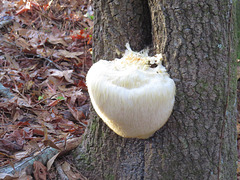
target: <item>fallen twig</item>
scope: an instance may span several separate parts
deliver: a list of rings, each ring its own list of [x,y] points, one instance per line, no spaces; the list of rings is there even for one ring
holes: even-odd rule
[[[46,165],[49,160],[55,155],[60,152],[58,150],[51,147],[46,147],[46,148],[39,152],[35,153],[35,155],[31,157],[26,158],[14,164],[14,169],[11,165],[7,165],[0,168],[0,174],[3,173],[10,174],[8,175],[13,175],[17,172],[20,172],[27,167],[32,167],[34,162],[36,161],[40,161],[42,164]],[[67,140],[66,145],[65,147],[65,142],[63,142],[63,141],[57,144],[56,145],[61,149],[63,149],[59,155],[60,156],[61,156],[74,149],[81,143],[81,137],[79,138],[74,138]],[[30,168],[30,170],[31,172],[33,168]]]

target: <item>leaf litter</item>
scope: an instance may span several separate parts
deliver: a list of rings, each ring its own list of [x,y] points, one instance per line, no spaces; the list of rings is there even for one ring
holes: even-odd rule
[[[90,101],[89,100],[85,79],[86,74],[92,63],[91,55],[92,49],[93,15],[92,4],[91,0],[60,0],[56,1],[48,0],[4,0],[0,2],[0,120],[0,166],[3,167],[9,165],[13,167],[16,162],[32,156],[34,152],[38,152],[47,147],[56,148],[60,153],[61,151],[57,146],[57,142],[64,141],[66,143],[73,138],[80,138],[84,132],[88,122]],[[41,179],[54,177],[55,172],[49,173],[45,167],[41,162],[36,161],[33,165],[35,178]],[[28,177],[27,171],[23,170],[18,174],[11,174],[5,173],[6,177]],[[69,169],[69,165],[66,158],[62,163],[68,173],[73,171]],[[53,164],[57,156],[56,154],[49,163]],[[74,170],[75,174],[74,176],[84,178]],[[4,173],[0,173],[2,178]]]

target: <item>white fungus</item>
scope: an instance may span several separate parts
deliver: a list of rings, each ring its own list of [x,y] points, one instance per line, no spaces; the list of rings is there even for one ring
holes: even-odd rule
[[[129,44],[126,44],[127,49],[121,59],[116,59],[112,61],[100,60],[91,67],[87,75],[86,80],[91,101],[94,108],[97,113],[101,118],[114,132],[123,137],[130,138],[136,138],[145,139],[151,136],[166,123],[172,111],[175,99],[175,83],[169,76],[164,66],[162,66],[162,55],[158,54],[152,57],[148,56],[148,51],[144,50],[140,52],[135,52],[131,50]]]

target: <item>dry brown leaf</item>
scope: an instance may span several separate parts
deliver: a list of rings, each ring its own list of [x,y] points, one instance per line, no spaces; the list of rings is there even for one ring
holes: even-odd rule
[[[56,52],[58,51],[51,49],[47,48],[43,49],[45,48],[39,48],[41,49],[37,49],[36,52],[38,54],[44,57],[49,57],[51,56]]]
[[[17,38],[15,42],[17,46],[21,47],[23,50],[29,50],[30,52],[30,44],[24,39],[20,37],[21,38]]]
[[[18,110],[12,111],[12,120],[15,121],[18,119],[20,119],[21,115],[20,110],[16,109]]]
[[[66,81],[71,82],[69,83],[73,83],[73,80],[71,78],[73,71],[74,70],[68,70],[62,71],[55,69],[50,69],[48,70],[50,74],[48,75],[51,76],[57,77],[59,78],[64,77]]]
[[[26,91],[30,90],[35,83],[31,80],[26,82],[24,88],[25,86],[25,90],[28,90]]]
[[[61,149],[55,145],[55,143],[50,140],[44,140],[44,142],[43,142],[45,146],[48,146],[56,149],[60,151],[61,151]]]
[[[80,59],[76,56],[79,56],[85,53],[81,52],[70,52],[66,50],[58,50],[58,55],[61,56],[68,58],[73,58]]]
[[[72,105],[73,106],[78,98],[81,96],[82,96],[83,92],[82,94],[81,90],[73,92],[72,97],[71,95],[70,105]]]
[[[37,180],[46,180],[47,174],[47,170],[45,166],[40,162],[39,161],[35,161],[33,165],[34,166],[34,170],[33,175],[34,173],[34,178]]]
[[[47,40],[49,43],[54,44],[61,44],[65,46],[69,46],[68,45],[64,40],[63,38],[56,37],[52,35],[50,35]]]
[[[23,147],[21,147],[23,146],[17,143],[11,142],[12,139],[8,138],[10,140],[7,140],[6,136],[5,139],[0,139],[0,148],[3,149],[4,149],[11,152],[15,152],[21,150],[22,150]],[[14,140],[16,140],[15,137]]]
[[[39,152],[41,150],[38,144],[35,140],[32,140],[28,142],[33,148],[38,150]]]
[[[12,68],[19,69],[19,65],[9,54],[5,53],[6,60],[14,67]]]
[[[51,167],[54,162],[60,153],[59,151],[58,153],[51,158],[47,163],[47,170],[50,170]]]
[[[9,101],[13,103],[15,103],[20,107],[32,107],[27,100],[28,99],[18,98],[20,97],[15,97],[9,100]]]
[[[85,116],[83,112],[82,111],[78,111],[75,107],[71,107],[68,103],[67,105],[70,111],[73,116],[78,122],[79,123],[85,127],[87,126],[79,120],[81,120],[81,119],[85,118]]]
[[[78,173],[74,173],[71,169],[71,165],[67,162],[66,161],[62,164],[62,168],[63,170],[70,180],[87,180],[87,178],[85,178],[82,174]]]

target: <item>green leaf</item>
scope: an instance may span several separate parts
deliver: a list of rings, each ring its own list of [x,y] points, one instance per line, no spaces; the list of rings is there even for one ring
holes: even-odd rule
[[[44,96],[39,96],[38,99],[39,101],[43,99]]]
[[[59,96],[58,98],[57,96],[57,100],[65,100],[65,98],[61,96]]]

